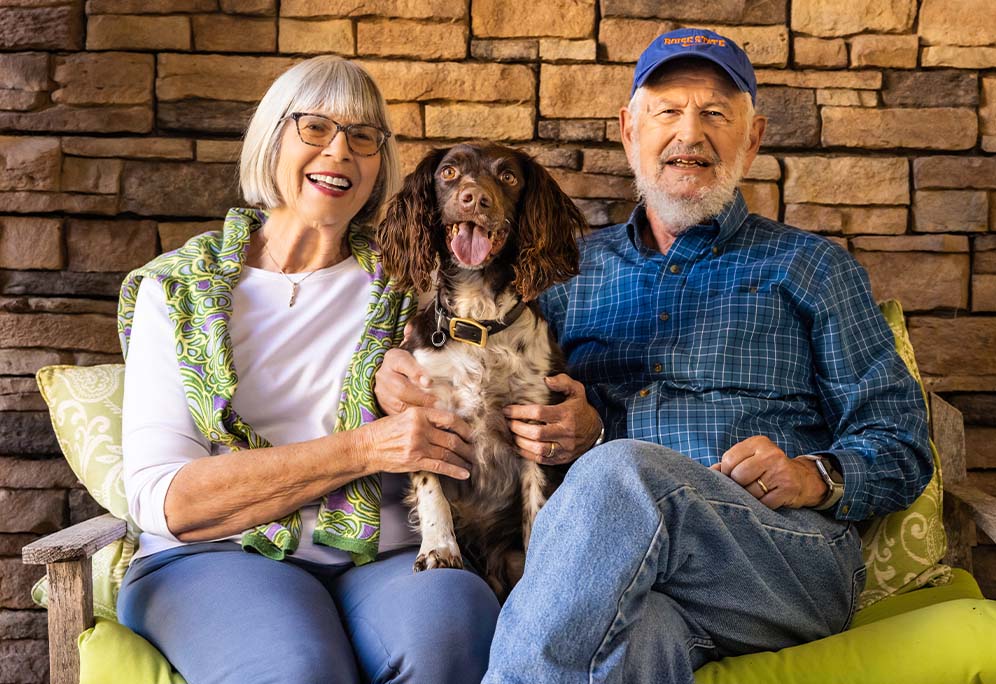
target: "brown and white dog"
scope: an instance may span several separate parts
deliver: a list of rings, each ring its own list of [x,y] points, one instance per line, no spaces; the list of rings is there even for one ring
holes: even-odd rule
[[[580,211],[540,165],[524,152],[486,142],[475,142],[433,151],[421,161],[390,205],[377,234],[385,268],[401,288],[413,287],[424,292],[436,284],[436,300],[416,316],[405,346],[433,378],[432,390],[443,406],[466,420],[473,430],[476,459],[470,480],[456,481],[427,472],[414,473],[408,502],[418,519],[422,541],[414,570],[463,566],[461,548],[502,599],[521,575],[521,564],[536,514],[563,476],[562,468],[543,466],[519,456],[501,409],[509,404],[552,404],[561,399],[547,388],[543,378],[564,371],[564,359],[534,301],[543,290],[578,273],[577,239],[587,225]]]

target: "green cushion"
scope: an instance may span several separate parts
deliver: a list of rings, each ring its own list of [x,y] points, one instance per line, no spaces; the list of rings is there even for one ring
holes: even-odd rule
[[[942,493],[941,466],[938,452],[931,441],[935,473],[924,491],[908,509],[877,518],[865,524],[862,535],[862,548],[867,574],[866,586],[859,599],[858,608],[865,608],[886,597],[911,591],[927,585],[946,584],[950,579],[951,568],[939,563],[946,551],[946,538],[942,521]],[[880,309],[893,333],[897,351],[922,389],[922,383],[906,328],[902,308],[897,300],[889,300],[880,304]]]
[[[969,683],[996,681],[996,601],[964,598],[931,605],[866,624],[827,638],[775,652],[765,652],[725,659],[705,665],[695,672],[695,684],[820,684],[901,682],[907,684]]]
[[[944,585],[925,587],[916,591],[893,595],[857,612],[852,622],[851,629],[941,602],[960,599],[983,599],[984,597],[978,584],[971,574],[961,568],[953,568],[950,582]]]
[[[80,655],[80,684],[185,684],[184,678],[172,669],[169,663],[151,643],[115,621],[98,618],[95,626],[83,632],[78,639]]]
[[[952,584],[893,596],[858,614],[851,631],[775,653],[769,652],[725,659],[705,666],[696,672],[696,684],[808,683],[841,682],[840,672],[853,673],[845,680],[856,684],[901,681],[905,684],[989,681],[986,676],[996,676],[996,655],[992,647],[996,624],[996,602],[981,600],[978,586],[967,572],[955,569]],[[81,655],[81,684],[180,684],[185,681],[150,643],[116,622],[98,619],[96,627],[84,632],[78,641]]]
[[[129,516],[121,475],[122,463],[121,431],[124,367],[121,363],[88,367],[50,366],[40,369],[36,375],[41,394],[49,408],[52,425],[66,461],[94,499],[107,510],[129,524],[126,536],[98,552],[93,558],[93,587],[94,611],[96,615],[116,620],[116,600],[121,581],[137,547],[139,530]],[[47,606],[48,580],[44,577],[32,588],[32,597],[38,605]]]

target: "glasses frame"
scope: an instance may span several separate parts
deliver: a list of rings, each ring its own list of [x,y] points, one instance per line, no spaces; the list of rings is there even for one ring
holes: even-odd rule
[[[340,132],[344,133],[349,150],[358,156],[371,157],[377,155],[392,135],[390,131],[385,130],[371,124],[353,124],[343,125],[324,115],[305,112],[292,112],[284,118],[293,119],[300,141],[306,145],[323,148],[331,144]],[[336,129],[329,142],[323,145],[306,141],[300,129],[300,119],[305,116],[316,117],[327,121],[334,125]],[[350,137],[350,130],[360,126],[377,130],[384,136],[374,152],[368,154],[360,152],[353,148]]]

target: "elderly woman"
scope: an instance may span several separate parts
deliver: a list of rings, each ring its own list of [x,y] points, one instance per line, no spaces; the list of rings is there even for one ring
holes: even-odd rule
[[[469,427],[450,413],[420,408],[378,420],[371,379],[386,350],[397,342],[415,303],[410,293],[394,292],[382,272],[368,229],[398,184],[397,150],[389,130],[384,101],[369,75],[355,64],[328,56],[301,62],[278,78],[263,98],[248,127],[240,165],[241,188],[248,203],[263,209],[231,209],[221,231],[202,235],[129,275],[122,289],[119,323],[126,360],[124,416],[124,481],[131,514],[142,529],[139,548],[117,600],[120,620],[158,647],[190,684],[209,682],[472,682],[483,677],[499,605],[483,580],[465,570],[411,571],[418,541],[409,529],[402,498],[408,472],[427,470],[458,479],[469,477]]]

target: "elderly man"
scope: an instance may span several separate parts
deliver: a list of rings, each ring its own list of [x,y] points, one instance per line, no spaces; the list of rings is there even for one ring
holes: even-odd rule
[[[566,354],[570,374],[547,381],[569,397],[557,407],[513,406],[505,410],[523,456],[543,462],[566,462],[598,441],[602,419],[606,441],[581,457],[535,521],[524,576],[501,612],[486,682],[692,682],[694,670],[713,658],[792,646],[846,629],[865,578],[855,521],[909,506],[932,475],[922,397],[893,347],[892,337],[870,294],[866,275],[846,251],[822,238],[749,213],[737,185],[759,150],[766,120],[754,113],[756,79],[748,58],[733,41],[709,31],[685,29],[657,37],[638,60],[629,106],[620,111],[621,134],[641,200],[627,223],[597,231],[582,244],[581,276],[544,294],[541,303]],[[413,382],[419,369],[397,352],[378,378],[410,403],[425,400]]]

